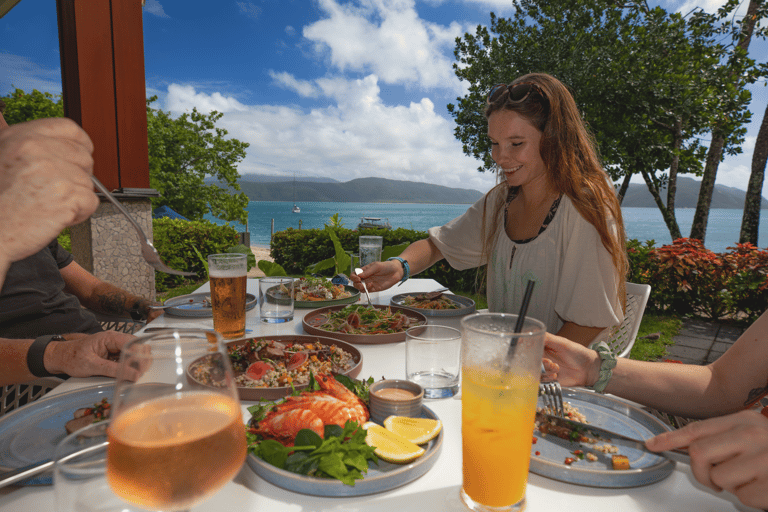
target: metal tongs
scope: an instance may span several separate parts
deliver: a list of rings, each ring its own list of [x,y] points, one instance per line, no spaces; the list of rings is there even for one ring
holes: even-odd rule
[[[195,272],[184,272],[172,269],[163,263],[156,249],[147,237],[138,223],[133,218],[130,214],[112,195],[100,181],[92,174],[91,178],[95,186],[127,219],[132,224],[139,236],[139,241],[141,245],[142,255],[146,262],[156,270],[166,273],[185,276],[196,276]]]

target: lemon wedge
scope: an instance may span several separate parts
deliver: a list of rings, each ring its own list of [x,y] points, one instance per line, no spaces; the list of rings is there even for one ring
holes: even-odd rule
[[[425,453],[424,449],[398,434],[394,433],[375,423],[371,422],[367,422],[363,426],[367,433],[365,441],[368,446],[375,447],[374,453],[380,458],[386,461],[396,463],[404,463],[411,462]]]
[[[388,430],[401,436],[418,445],[426,443],[436,437],[440,432],[442,428],[442,424],[440,420],[425,418],[415,418],[399,416],[390,416],[384,420],[384,427]]]

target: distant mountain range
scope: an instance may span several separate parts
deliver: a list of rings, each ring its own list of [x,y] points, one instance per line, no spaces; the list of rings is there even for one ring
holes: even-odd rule
[[[377,178],[362,178],[344,182],[340,182],[326,178],[304,178],[300,181],[288,181],[282,176],[280,181],[275,181],[277,177],[245,174],[239,181],[242,191],[253,201],[296,201],[388,203],[472,204],[482,196],[482,192],[472,189],[451,188],[433,184]],[[209,177],[206,182],[216,182]]]
[[[242,190],[253,201],[298,201],[385,203],[473,204],[482,196],[482,192],[472,189],[451,188],[435,184],[374,178],[362,178],[344,182],[322,177],[303,177],[295,183],[283,176],[244,174],[238,179]],[[746,192],[736,188],[715,184],[711,208],[720,209],[743,209]],[[688,177],[678,177],[675,208],[696,208],[701,181]],[[645,184],[631,184],[622,203],[622,207],[634,207],[657,208]],[[762,209],[768,209],[768,199],[762,198]],[[660,196],[666,205],[666,187]],[[206,183],[216,182],[211,178],[206,178]]]
[[[712,209],[743,209],[746,192],[736,188],[715,184],[711,205]],[[678,177],[675,204],[675,208],[696,208],[701,181],[688,177]],[[646,207],[653,208],[657,207],[646,185],[642,184],[630,184],[621,207]],[[768,208],[768,200],[762,197],[761,208],[764,209]],[[666,205],[666,186],[661,193],[662,200]]]

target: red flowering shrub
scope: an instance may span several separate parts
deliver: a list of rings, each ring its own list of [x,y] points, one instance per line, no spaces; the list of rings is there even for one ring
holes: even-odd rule
[[[646,283],[653,286],[647,307],[654,310],[686,314],[696,314],[715,319],[727,316],[746,316],[748,320],[753,320],[768,308],[768,251],[758,249],[750,244],[738,244],[735,248],[729,247],[730,252],[717,254],[705,248],[700,240],[682,238],[674,241],[672,245],[666,245],[659,248],[651,248],[651,244],[641,245],[635,240],[628,241],[627,248],[630,264],[630,273],[628,278],[631,282]]]

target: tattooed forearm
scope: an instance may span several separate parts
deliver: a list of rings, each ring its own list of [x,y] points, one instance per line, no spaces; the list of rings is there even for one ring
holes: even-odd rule
[[[744,404],[745,407],[751,406],[753,404],[768,392],[768,384],[764,387],[760,388],[756,388],[752,390],[748,393],[748,397]]]
[[[127,315],[132,308],[145,309],[148,301],[139,299],[119,291],[111,291],[102,293],[97,296],[97,302],[102,312],[123,316]]]

